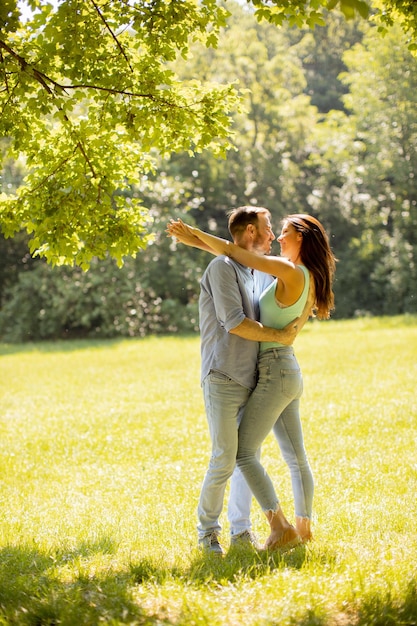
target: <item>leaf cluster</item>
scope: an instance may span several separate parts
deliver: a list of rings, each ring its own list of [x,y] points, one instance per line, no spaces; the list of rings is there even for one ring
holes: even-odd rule
[[[293,1],[289,0],[273,0],[269,1],[261,0],[253,0],[253,4],[255,8],[255,14],[258,20],[266,20],[278,26],[288,23],[290,27],[302,28],[306,26],[313,28],[317,26],[324,26],[326,23],[326,17],[328,12],[337,8],[342,12],[346,19],[352,19],[358,14],[364,18],[367,18],[369,14],[369,6],[367,2],[363,0],[297,0]]]
[[[72,2],[67,0],[55,8],[49,3],[40,4],[30,21],[0,40],[0,78],[3,86],[0,92],[0,135],[12,138],[10,154],[14,157],[25,154],[29,174],[14,195],[0,195],[0,215],[4,234],[11,237],[23,227],[31,234],[30,252],[43,256],[52,264],[75,263],[87,269],[94,255],[102,259],[107,251],[121,264],[125,256],[134,255],[149,242],[147,212],[137,200],[125,201],[121,195],[154,169],[155,155],[183,151],[193,154],[209,147],[221,155],[228,148],[229,111],[238,105],[238,93],[232,85],[203,85],[199,80],[179,81],[167,64],[179,55],[187,57],[189,41],[197,39],[215,46],[219,29],[224,23],[226,11],[210,0],[198,4],[192,1],[176,2],[132,2],[104,1]]]

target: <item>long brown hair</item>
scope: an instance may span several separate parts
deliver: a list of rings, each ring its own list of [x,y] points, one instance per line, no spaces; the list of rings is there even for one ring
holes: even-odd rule
[[[316,218],[306,214],[293,214],[285,217],[283,221],[292,224],[296,231],[302,233],[302,241],[300,251],[300,256],[303,263],[312,274],[314,278],[315,288],[315,309],[316,314],[319,319],[329,319],[330,313],[334,308],[334,295],[332,288],[337,260],[331,250],[328,236],[324,228]]]

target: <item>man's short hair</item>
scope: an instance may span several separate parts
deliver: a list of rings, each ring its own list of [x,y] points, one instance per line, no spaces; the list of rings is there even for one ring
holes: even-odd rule
[[[266,214],[270,217],[270,211],[264,207],[242,206],[231,210],[228,214],[229,217],[228,224],[229,233],[233,239],[238,239],[243,233],[248,225],[249,224],[254,224],[257,228],[258,224],[258,218],[259,214]]]

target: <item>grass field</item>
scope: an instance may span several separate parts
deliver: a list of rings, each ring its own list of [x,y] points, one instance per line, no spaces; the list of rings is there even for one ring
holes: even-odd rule
[[[417,317],[310,323],[295,344],[305,383],[302,412],[306,443],[316,482],[313,543],[282,555],[259,554],[246,547],[229,549],[224,559],[205,556],[196,549],[196,505],[209,454],[209,442],[199,383],[199,337],[178,337],[98,342],[61,342],[22,346],[2,345],[0,363],[1,414],[0,419],[0,625],[108,625],[282,626],[417,625],[417,398]],[[290,477],[271,435],[263,446],[263,459],[275,483],[285,512],[293,519]],[[265,519],[254,501],[252,524],[261,541],[268,535]],[[228,522],[224,515],[222,541],[228,549]]]

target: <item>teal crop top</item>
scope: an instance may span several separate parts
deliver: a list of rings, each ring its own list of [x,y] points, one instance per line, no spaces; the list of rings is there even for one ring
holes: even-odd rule
[[[310,280],[310,276],[309,272],[305,266],[300,265],[305,277],[305,284],[301,295],[297,301],[292,305],[284,307],[278,304],[275,297],[275,293],[278,279],[275,279],[264,291],[261,295],[259,300],[260,312],[260,320],[263,325],[279,329],[283,328],[290,322],[301,315],[304,309],[308,296]],[[277,342],[261,342],[260,347],[260,351],[275,347],[281,347],[285,345]]]

